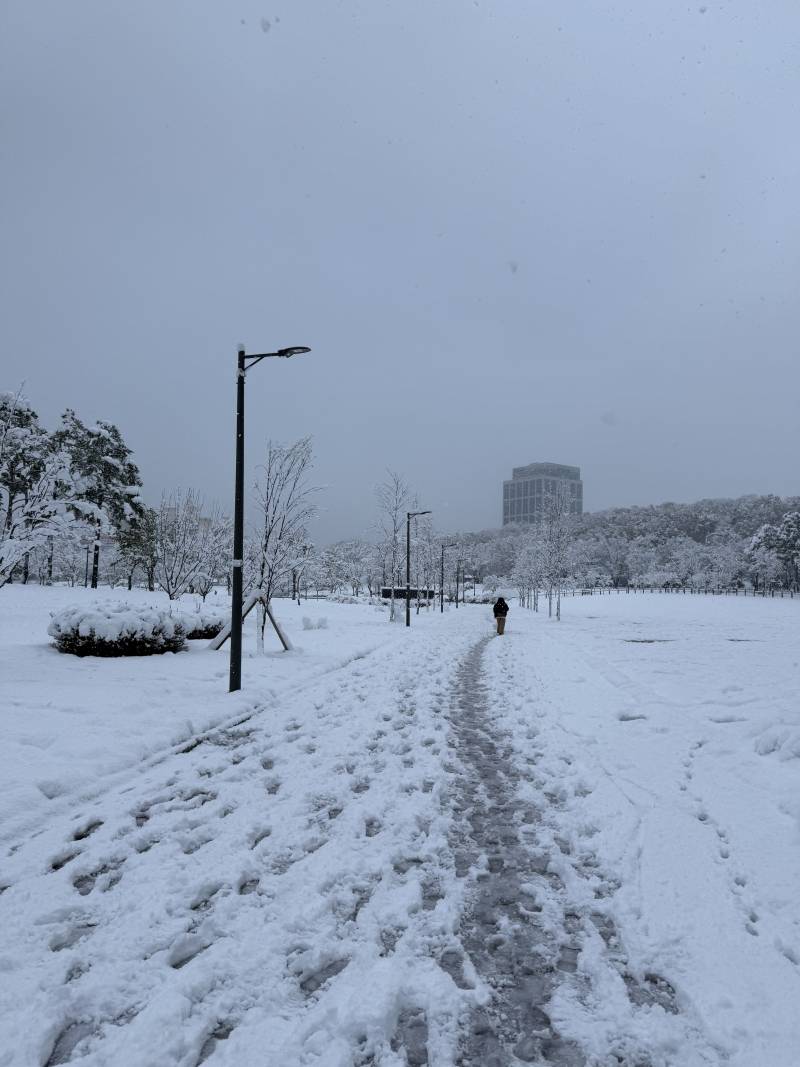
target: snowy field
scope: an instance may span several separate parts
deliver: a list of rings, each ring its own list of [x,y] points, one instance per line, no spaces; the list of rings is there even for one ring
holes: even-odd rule
[[[196,733],[237,718],[253,704],[253,695],[232,697],[228,693],[228,652],[210,653],[207,641],[190,641],[188,652],[143,658],[83,659],[57,653],[47,633],[50,613],[69,605],[104,601],[152,604],[169,611],[167,595],[139,590],[92,590],[13,585],[3,588],[0,603],[0,700],[4,771],[0,785],[0,841],[17,829],[74,805],[74,795],[153,755],[158,756]],[[308,601],[299,606],[287,600],[278,600],[276,609],[295,645],[295,654],[287,658],[271,629],[265,637],[266,657],[255,658],[255,612],[244,622],[244,681],[258,682],[258,701],[268,705],[287,687],[303,684],[388,641],[390,629],[374,625],[380,617],[372,608],[358,609],[324,601]],[[227,600],[212,594],[205,607],[227,614]],[[324,616],[328,629],[303,630],[303,616],[315,624]],[[200,598],[186,595],[178,607],[191,612]]]
[[[278,602],[278,612],[299,650],[245,659],[243,694],[227,695],[227,654],[205,650],[138,660],[80,660],[54,652],[46,639],[47,614],[87,593],[13,586],[0,591],[0,744],[4,756],[0,800],[0,1067],[53,1067],[61,1062],[126,1067],[294,1067],[586,1065],[598,1067],[796,1067],[800,1060],[800,705],[799,601],[628,595],[566,599],[561,624],[513,607],[505,637],[493,637],[489,608],[470,607],[415,616],[410,632],[369,606]],[[328,617],[328,629],[302,630],[302,616]]]

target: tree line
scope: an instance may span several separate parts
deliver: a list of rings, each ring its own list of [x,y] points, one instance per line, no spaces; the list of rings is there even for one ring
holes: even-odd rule
[[[171,600],[191,591],[204,599],[216,585],[230,586],[231,521],[221,508],[194,489],[165,491],[156,509],[143,504],[139,469],[117,426],[104,421],[89,426],[68,408],[53,431],[46,430],[23,394],[0,393],[0,587],[10,581],[140,585],[165,591]],[[746,584],[756,589],[797,587],[800,580],[800,497],[757,496],[612,509],[576,517],[569,513],[568,501],[556,493],[545,501],[542,522],[476,532],[437,533],[430,515],[412,521],[412,585],[418,590],[439,589],[443,560],[446,595],[457,598],[469,582],[486,590],[515,589],[522,603],[538,609],[540,593],[546,596],[550,612],[560,613],[560,592],[566,587],[628,586],[723,588]],[[245,590],[261,589],[266,602],[278,593],[379,594],[388,587],[391,616],[395,614],[395,590],[405,586],[407,512],[419,510],[418,498],[402,475],[390,469],[375,490],[375,521],[369,535],[318,548],[309,536],[318,489],[308,482],[314,459],[310,437],[285,445],[268,441],[255,483],[255,515],[245,542]]]
[[[216,503],[207,503],[195,489],[176,489],[163,493],[158,508],[147,507],[141,498],[142,478],[118,427],[106,421],[87,426],[72,409],[66,409],[55,429],[49,432],[24,394],[0,393],[0,588],[11,581],[97,585],[140,584],[151,590],[162,589],[171,600],[191,591],[204,599],[216,585],[229,585],[232,541],[230,519]],[[256,484],[257,513],[247,540],[245,575],[249,589],[258,584],[268,598],[305,557],[309,549],[307,527],[314,512],[313,489],[306,484],[313,456],[310,439],[306,438],[287,446],[269,442]]]

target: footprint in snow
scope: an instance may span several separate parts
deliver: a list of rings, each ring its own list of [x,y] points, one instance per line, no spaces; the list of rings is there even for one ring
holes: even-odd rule
[[[220,1042],[227,1040],[233,1031],[234,1027],[234,1023],[229,1020],[222,1020],[216,1023],[214,1028],[207,1036],[200,1050],[199,1056],[194,1067],[200,1067],[216,1050]]]
[[[63,933],[54,935],[49,944],[51,952],[59,952],[72,947],[89,936],[97,924],[89,922],[84,922],[73,926]]]
[[[442,954],[439,960],[439,965],[443,971],[448,974],[459,989],[474,989],[474,984],[467,979],[464,972],[464,965],[465,961],[461,952],[456,949],[446,949]]]
[[[209,835],[200,835],[196,837],[185,841],[182,846],[182,850],[185,855],[192,855],[198,851],[213,840],[213,836]]]
[[[170,967],[176,970],[184,967],[199,955],[207,950],[214,942],[198,935],[193,934],[184,936],[174,943],[167,956],[167,962]]]
[[[428,1052],[429,1029],[425,1012],[421,1009],[411,1008],[401,1012],[397,1022],[397,1026],[391,1041],[391,1049],[396,1052],[404,1051],[408,1067],[424,1067],[429,1063]]]
[[[73,837],[73,841],[82,841],[90,836],[104,824],[101,819],[92,819],[74,832]]]
[[[201,887],[196,894],[194,899],[190,906],[190,910],[197,912],[203,912],[209,910],[213,899],[222,887],[223,883],[219,882],[214,882]]]
[[[85,896],[92,892],[98,880],[104,879],[101,888],[106,892],[119,882],[122,876],[120,869],[125,861],[125,857],[110,860],[91,871],[85,874],[79,875],[73,880],[73,886],[80,894]]]
[[[67,864],[81,854],[80,849],[76,849],[64,852],[51,859],[50,868],[53,871],[57,871],[61,869]]]
[[[76,1021],[68,1024],[57,1036],[44,1067],[53,1067],[70,1062],[76,1052],[82,1056],[89,1051],[89,1039],[93,1036],[98,1036],[98,1031],[95,1023],[86,1021]]]
[[[261,842],[270,836],[272,832],[271,827],[265,826],[252,830],[249,836],[249,847],[251,850],[256,848]]]
[[[299,982],[301,990],[308,996],[318,991],[325,983],[338,974],[349,964],[349,957],[331,961],[323,966],[305,975]]]

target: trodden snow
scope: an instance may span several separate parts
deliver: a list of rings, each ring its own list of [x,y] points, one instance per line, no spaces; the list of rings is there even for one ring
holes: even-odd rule
[[[277,601],[277,612],[296,647],[292,653],[246,647],[243,693],[227,695],[227,656],[194,641],[188,653],[124,660],[79,659],[55,652],[45,636],[50,612],[91,598],[83,591],[12,586],[3,589],[0,646],[2,772],[0,783],[0,1067],[45,1067],[65,1063],[122,1067],[293,1067],[510,1066],[518,1063],[642,1067],[796,1067],[800,1060],[800,737],[799,600],[626,593],[566,599],[561,623],[513,606],[505,636],[494,636],[490,609],[479,605],[415,615],[408,631],[375,605]],[[108,596],[166,605],[157,594],[114,592]]]

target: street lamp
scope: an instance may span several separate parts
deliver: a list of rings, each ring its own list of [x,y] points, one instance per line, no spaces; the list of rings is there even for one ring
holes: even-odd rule
[[[444,609],[443,605],[444,595],[444,556],[445,548],[456,547],[457,543],[452,543],[444,544],[441,545],[441,559],[440,582],[440,613],[443,613]]]
[[[429,510],[423,511],[407,512],[407,547],[406,570],[406,626],[410,627],[411,623],[410,618],[410,518],[433,513]]]
[[[235,491],[232,575],[232,596],[231,615],[229,692],[241,690],[242,636],[242,614],[244,535],[244,392],[246,373],[248,369],[266,358],[286,358],[311,351],[306,347],[290,347],[273,352],[247,356],[243,345],[238,347],[237,378]]]

